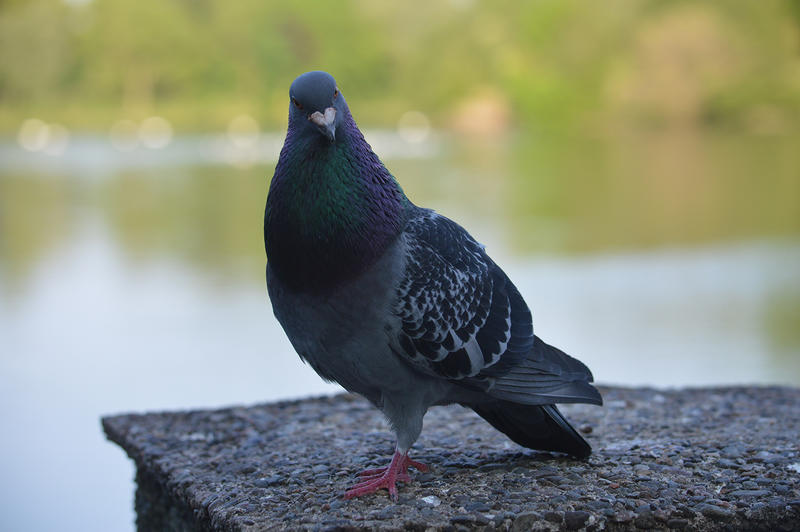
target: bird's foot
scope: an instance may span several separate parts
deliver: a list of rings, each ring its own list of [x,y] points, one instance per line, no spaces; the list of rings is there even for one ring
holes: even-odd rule
[[[428,466],[410,459],[406,453],[395,452],[389,467],[374,469],[369,469],[361,472],[359,476],[363,479],[344,494],[345,498],[351,498],[373,493],[380,489],[387,489],[391,498],[396,501],[398,497],[396,482],[410,482],[410,477],[408,474],[408,468],[413,467],[420,471],[425,472],[429,470]]]
[[[398,474],[398,480],[408,481],[407,468],[412,467],[422,472],[426,472],[429,471],[429,467],[425,464],[410,459],[407,454],[401,456],[404,462],[397,468],[401,470]],[[376,477],[384,474],[390,467],[382,467],[384,468],[368,469],[359,473],[359,477]],[[407,478],[404,480],[400,478],[403,474]]]

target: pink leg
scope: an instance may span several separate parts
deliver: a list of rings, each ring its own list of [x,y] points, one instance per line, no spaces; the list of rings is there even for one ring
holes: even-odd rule
[[[345,498],[351,498],[375,492],[380,489],[387,489],[391,498],[396,501],[398,496],[396,485],[396,481],[405,482],[410,482],[410,478],[407,471],[410,466],[424,472],[429,470],[428,466],[410,459],[407,454],[396,451],[389,466],[385,468],[366,470],[359,474],[364,479],[355,485],[345,493]]]

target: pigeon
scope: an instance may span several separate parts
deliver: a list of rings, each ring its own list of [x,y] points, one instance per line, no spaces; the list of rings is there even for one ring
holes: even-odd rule
[[[333,76],[323,71],[311,71],[298,76],[290,86],[288,130],[268,191],[264,220],[267,288],[273,311],[299,356],[327,381],[335,381],[348,391],[361,395],[381,411],[396,434],[396,449],[387,468],[365,470],[344,496],[348,499],[386,489],[393,500],[398,500],[397,482],[410,482],[409,468],[427,472],[428,466],[410,458],[408,452],[421,433],[425,412],[433,405],[459,404],[468,407],[513,441],[531,449],[560,452],[585,459],[592,449],[557,409],[556,403],[603,403],[587,366],[534,335],[531,312],[510,279],[468,232],[449,218],[414,205],[363,137]]]

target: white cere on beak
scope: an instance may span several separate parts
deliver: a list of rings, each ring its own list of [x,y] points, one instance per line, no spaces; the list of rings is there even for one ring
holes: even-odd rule
[[[318,126],[328,128],[334,123],[336,115],[336,109],[333,107],[329,107],[325,109],[324,114],[317,111],[308,116],[309,121],[310,121]]]

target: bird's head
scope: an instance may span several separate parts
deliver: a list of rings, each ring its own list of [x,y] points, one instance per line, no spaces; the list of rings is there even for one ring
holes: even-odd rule
[[[329,74],[322,71],[311,71],[303,74],[296,78],[290,87],[290,102],[289,127],[305,134],[320,134],[327,138],[330,142],[334,142],[337,128],[342,121],[346,110],[346,104],[343,97],[338,88],[335,79]]]

